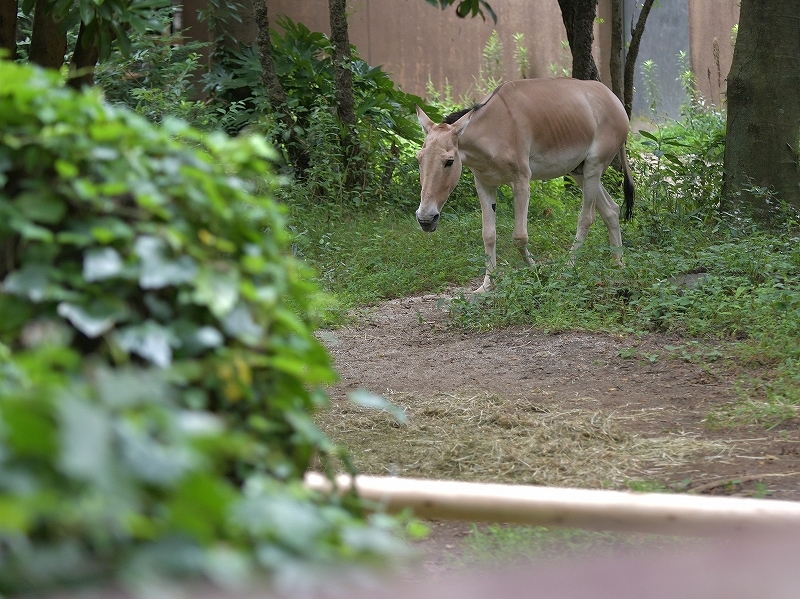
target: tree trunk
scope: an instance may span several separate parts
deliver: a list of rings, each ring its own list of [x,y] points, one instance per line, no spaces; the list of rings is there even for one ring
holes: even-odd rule
[[[94,83],[94,73],[99,55],[99,51],[96,39],[87,39],[92,34],[87,34],[87,28],[85,24],[81,23],[75,47],[70,65],[70,76],[67,84],[76,89],[79,89],[84,86],[92,86]]]
[[[287,98],[276,72],[272,52],[267,0],[257,0],[254,6],[255,18],[258,29],[257,42],[262,70],[261,79],[266,89],[270,103],[275,108],[282,107],[286,102]]]
[[[600,80],[599,73],[592,54],[592,47],[594,39],[594,24],[598,0],[558,0],[562,15],[573,60],[572,69],[572,77],[587,80]]]
[[[352,72],[349,67],[352,58],[351,54],[346,13],[346,0],[329,0],[331,39],[334,49],[333,60],[334,64],[337,105],[337,114],[343,126],[343,146],[345,154],[345,166],[347,170],[347,183],[349,188],[358,183],[361,176],[359,150],[354,103]]]
[[[738,33],[727,88],[728,111],[724,163],[723,209],[751,208],[756,217],[768,222],[776,207],[774,197],[800,208],[800,168],[798,164],[798,145],[800,134],[800,19],[796,0],[742,0]]]
[[[622,0],[611,0],[611,42],[610,59],[609,63],[611,76],[612,90],[622,103],[624,102],[623,81],[623,57],[624,35],[622,8]]]
[[[655,0],[645,0],[636,23],[635,28],[632,23],[631,36],[631,41],[629,45],[625,60],[624,76],[623,83],[624,87],[623,102],[626,112],[630,118],[632,107],[635,67],[642,37],[644,32],[647,18]]]
[[[16,33],[17,11],[17,0],[2,0],[0,3],[0,49],[5,49],[9,52],[4,56],[13,60],[16,58]]]
[[[257,37],[257,43],[262,71],[261,80],[266,89],[270,104],[288,133],[286,144],[287,157],[295,171],[296,178],[303,179],[310,163],[308,153],[303,144],[302,140],[298,139],[294,129],[295,123],[287,104],[287,96],[278,78],[272,53],[267,0],[254,0],[254,14],[258,32]]]
[[[62,66],[64,62],[67,44],[66,32],[62,31],[61,23],[55,20],[47,5],[46,0],[37,0],[34,10],[34,18],[31,39],[29,61],[44,67],[58,69]]]

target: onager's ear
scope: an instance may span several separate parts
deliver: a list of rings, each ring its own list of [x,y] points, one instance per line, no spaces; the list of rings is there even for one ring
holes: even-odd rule
[[[423,130],[426,135],[428,134],[431,129],[436,125],[427,115],[419,105],[415,105],[418,119]]]
[[[468,125],[474,113],[474,110],[470,110],[470,111],[453,123],[453,127],[456,132],[458,136],[461,136]]]

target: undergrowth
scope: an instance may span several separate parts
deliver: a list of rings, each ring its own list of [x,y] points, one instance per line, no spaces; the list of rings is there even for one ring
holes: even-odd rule
[[[771,427],[796,415],[800,399],[800,242],[800,218],[787,207],[772,221],[782,225],[768,229],[741,214],[723,214],[720,205],[725,115],[695,99],[687,103],[682,120],[632,135],[628,148],[638,191],[633,221],[623,224],[625,267],[612,266],[606,230],[600,221],[593,226],[572,267],[567,264],[580,204],[579,190],[564,180],[533,183],[529,219],[530,248],[538,263],[533,269],[523,265],[510,242],[513,212],[510,190],[502,188],[498,201],[498,261],[493,292],[479,296],[465,294],[454,299],[449,307],[453,326],[473,331],[516,325],[532,326],[551,331],[574,330],[604,331],[636,335],[659,333],[724,343],[729,361],[749,370],[750,382],[737,405],[709,416],[709,425],[728,426],[757,421]],[[480,213],[472,182],[465,176],[442,214],[442,224],[433,235],[419,232],[408,197],[402,204],[381,203],[368,209],[293,207],[291,219],[297,230],[297,252],[318,268],[323,286],[343,300],[338,312],[332,313],[332,322],[340,322],[347,308],[410,294],[441,291],[449,284],[470,287],[482,273],[484,257],[480,231]],[[612,196],[620,197],[619,176],[610,169],[604,181]],[[420,191],[417,181],[404,179],[414,196]],[[406,163],[414,163],[413,156],[403,156]]]
[[[606,231],[600,222],[593,227],[572,268],[567,264],[580,204],[576,186],[562,180],[533,183],[529,216],[530,249],[540,264],[533,269],[524,267],[511,243],[513,207],[509,188],[502,188],[498,203],[498,260],[494,292],[480,297],[458,297],[451,305],[452,325],[470,330],[522,324],[549,330],[579,329],[640,335],[655,332],[727,342],[729,356],[763,373],[763,381],[750,385],[735,409],[709,418],[716,425],[755,421],[772,425],[794,415],[800,400],[797,341],[800,330],[800,220],[793,211],[777,207],[770,228],[752,221],[744,214],[725,214],[720,210],[725,114],[704,102],[689,74],[683,78],[687,96],[681,119],[632,133],[627,147],[638,191],[634,219],[622,225],[626,267],[612,268]],[[370,167],[361,185],[349,188],[342,165],[339,127],[330,109],[334,100],[328,40],[323,36],[287,21],[284,36],[273,39],[279,73],[284,79],[310,161],[303,176],[276,193],[288,206],[294,253],[315,267],[320,284],[338,300],[325,316],[327,324],[342,323],[351,308],[412,294],[440,292],[449,286],[476,287],[484,262],[479,209],[470,174],[466,172],[443,210],[441,225],[435,234],[422,234],[413,218],[420,192],[415,153],[421,140],[412,105],[422,101],[395,89],[385,73],[358,60],[355,79],[360,142]],[[273,139],[283,139],[259,88],[260,67],[253,48],[229,55],[223,67],[204,78],[213,98],[205,112],[194,116],[195,104],[182,104],[180,113],[204,126],[237,131],[245,124]],[[162,56],[159,60],[136,59],[159,69],[148,78],[179,82],[170,89],[181,97],[194,59],[148,41],[141,56]],[[126,100],[142,112],[144,99],[151,119],[176,110],[174,101],[152,97],[138,80]],[[429,114],[443,115],[474,99],[454,101],[451,89],[429,90]],[[603,179],[612,196],[621,197],[620,176],[612,168]],[[488,76],[475,82],[478,93],[491,87]],[[105,78],[110,97],[118,89]]]

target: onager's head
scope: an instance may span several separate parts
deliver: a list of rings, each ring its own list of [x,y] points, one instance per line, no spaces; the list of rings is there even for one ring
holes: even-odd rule
[[[441,210],[448,198],[458,183],[462,170],[462,163],[458,147],[459,136],[463,133],[473,113],[467,113],[452,124],[435,124],[424,112],[421,108],[417,107],[417,114],[421,125],[426,135],[423,145],[416,155],[420,167],[421,201],[415,215],[423,231],[430,232],[435,230],[439,221]]]

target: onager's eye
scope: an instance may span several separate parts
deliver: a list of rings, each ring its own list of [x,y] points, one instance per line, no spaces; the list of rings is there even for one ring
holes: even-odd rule
[[[446,169],[447,168],[450,168],[454,163],[454,159],[447,159],[444,165]]]

